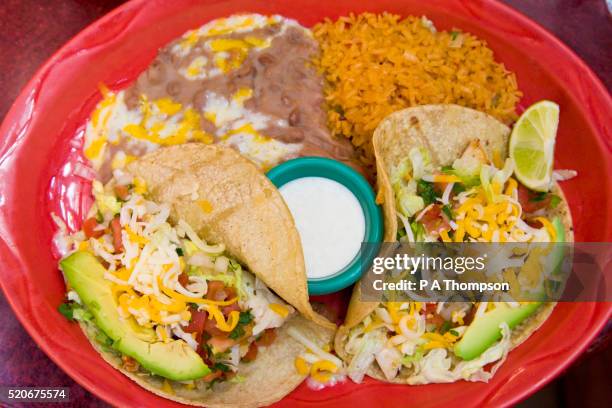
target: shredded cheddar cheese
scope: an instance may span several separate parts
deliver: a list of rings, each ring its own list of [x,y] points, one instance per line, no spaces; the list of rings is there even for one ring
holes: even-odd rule
[[[329,381],[332,374],[337,372],[338,368],[335,364],[330,361],[326,360],[319,360],[312,364],[310,371],[310,375],[312,379],[321,383],[325,383]]]
[[[269,308],[274,312],[284,318],[287,317],[290,312],[288,308],[285,306],[280,304],[274,303],[269,303]]]
[[[200,200],[196,203],[198,203],[198,205],[204,213],[208,214],[212,212],[213,211],[213,207],[211,203],[207,200]]]
[[[306,361],[302,358],[298,356],[298,357],[295,358],[294,364],[296,369],[299,374],[305,376],[309,374],[310,370],[309,366]]]

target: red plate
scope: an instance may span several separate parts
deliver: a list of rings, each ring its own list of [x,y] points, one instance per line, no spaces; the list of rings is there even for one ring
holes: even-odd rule
[[[334,18],[351,12],[388,11],[402,14],[427,15],[441,29],[459,27],[486,40],[506,66],[517,74],[519,85],[524,94],[523,107],[541,99],[555,100],[561,107],[561,120],[556,155],[556,167],[578,169],[579,177],[563,184],[572,210],[578,241],[612,242],[612,175],[611,98],[603,86],[583,62],[553,36],[520,14],[497,2],[481,0],[477,2],[430,0],[368,0],[356,5],[352,0],[339,0],[324,3],[313,0],[295,0],[288,2],[221,0],[208,2],[181,0],[171,2],[135,0],[117,9],[84,30],[53,56],[38,72],[19,96],[0,129],[0,282],[7,298],[21,322],[40,347],[64,370],[83,386],[108,402],[118,406],[179,406],[143,390],[105,363],[91,347],[76,325],[68,323],[55,309],[63,297],[64,287],[50,243],[54,229],[49,213],[54,211],[63,215],[71,225],[78,225],[83,211],[79,193],[87,192],[86,183],[62,179],[63,164],[74,150],[70,142],[83,124],[97,100],[97,86],[101,81],[116,89],[134,78],[153,58],[157,49],[179,35],[212,19],[238,12],[278,13],[296,19],[308,27],[326,17]],[[542,328],[512,354],[489,384],[460,382],[448,385],[394,386],[370,380],[361,385],[347,383],[319,392],[310,391],[304,384],[280,402],[279,406],[309,406],[332,407],[368,404],[390,406],[410,404],[419,407],[448,405],[460,402],[464,406],[513,404],[536,390],[561,372],[583,351],[609,318],[611,307],[609,303],[585,303],[581,304],[560,304]]]

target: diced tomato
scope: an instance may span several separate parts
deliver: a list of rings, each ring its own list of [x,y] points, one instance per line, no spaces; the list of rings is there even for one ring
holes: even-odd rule
[[[224,290],[226,296],[225,300],[227,300],[235,298],[237,295],[237,294],[236,290],[232,287],[225,287]]]
[[[184,287],[189,284],[189,277],[186,273],[182,272],[179,276],[178,278],[178,282]]]
[[[428,209],[426,213],[421,216],[420,221],[423,225],[428,234],[429,233],[438,232],[443,229],[450,230],[450,226],[448,220],[442,214],[441,208],[443,208],[438,204],[434,204]]]
[[[240,312],[241,310],[239,305],[237,301],[227,306],[222,307],[222,313],[226,316],[228,316],[232,311],[236,311]]]
[[[476,307],[472,307],[466,314],[466,315],[463,320],[465,325],[470,325],[474,318],[476,313],[477,308]]]
[[[98,225],[98,223],[95,217],[93,217],[86,219],[83,223],[82,228],[86,238],[97,238],[101,237],[104,233],[104,230],[95,230],[95,229]]]
[[[540,221],[533,219],[526,219],[525,222],[530,226],[533,228],[535,228],[539,229],[543,227],[543,225]]]
[[[188,333],[196,333],[196,341],[200,342],[202,334],[205,328],[205,324],[207,319],[207,312],[198,310],[194,308],[190,309],[191,315],[191,319],[189,324],[182,330]]]
[[[197,353],[208,366],[212,365],[213,363],[208,353],[208,349],[203,345],[205,344],[200,343],[196,351]]]
[[[129,195],[129,191],[128,186],[124,185],[116,185],[114,188],[114,192],[116,196],[120,199],[124,201],[126,201]]]
[[[445,323],[445,319],[441,316],[439,314],[433,313],[429,315],[427,315],[426,320],[427,323],[436,326],[436,328],[440,328]]]
[[[552,197],[549,193],[542,199],[537,200],[538,196],[538,193],[531,191],[521,184],[519,184],[518,189],[518,200],[521,206],[523,211],[527,213],[531,213],[544,208],[548,208],[550,204]]]
[[[216,326],[216,321],[208,316],[207,320],[206,318],[205,324],[204,331],[214,337],[226,337],[230,334],[229,333],[221,330]]]
[[[208,281],[208,290],[206,296],[206,298],[210,300],[221,301],[225,300],[227,294],[225,286],[223,282],[219,281]]]
[[[434,303],[427,303],[426,306],[426,322],[429,324],[435,325],[438,329],[440,327],[444,324],[445,320],[445,319],[437,313],[437,305]]]
[[[113,245],[116,253],[122,252],[124,249],[122,241],[122,232],[120,222],[118,217],[114,217],[110,224],[111,229],[113,238]]]
[[[426,306],[426,313],[435,313],[437,309],[437,304],[435,303],[426,303],[425,308]]]
[[[254,361],[256,359],[258,352],[258,348],[257,344],[254,342],[249,345],[249,348],[247,352],[243,358],[243,361],[248,362]]]
[[[219,352],[220,353],[224,352],[233,346],[233,345],[237,343],[232,339],[228,338],[228,337],[219,336],[217,337],[213,337],[206,342],[211,345],[213,347],[215,352]]]
[[[257,342],[258,346],[268,346],[272,344],[276,338],[277,336],[276,330],[272,328],[264,330]]]
[[[122,356],[123,368],[129,372],[134,372],[138,371],[139,365],[137,361],[130,357],[125,355]]]
[[[223,374],[223,372],[219,370],[209,373],[201,379],[206,382],[210,382],[222,376]]]

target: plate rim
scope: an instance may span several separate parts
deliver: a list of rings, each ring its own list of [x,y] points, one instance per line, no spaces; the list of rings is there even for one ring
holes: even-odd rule
[[[11,140],[12,127],[22,116],[27,107],[25,103],[28,97],[49,70],[87,36],[121,14],[131,11],[137,12],[146,6],[161,8],[165,6],[160,3],[152,4],[146,0],[130,0],[93,21],[72,37],[50,56],[35,72],[31,78],[21,89],[0,125],[0,159],[2,159],[8,148],[6,142]],[[591,83],[590,91],[603,100],[607,109],[612,110],[612,97],[600,78],[580,56],[572,49],[539,23],[509,5],[493,0],[482,0],[482,7],[487,7],[491,10],[490,15],[506,15],[520,22],[522,26],[535,33],[546,42],[548,49],[556,48],[558,54],[562,55],[587,76],[583,81]],[[86,380],[55,354],[53,348],[19,311],[18,301],[8,294],[1,278],[0,287],[15,316],[32,340],[44,351],[46,355],[78,384],[99,398],[113,405],[117,401],[112,394],[92,382]],[[596,304],[594,312],[598,309],[607,316],[601,318],[594,330],[590,330],[590,335],[577,346],[571,355],[543,377],[521,393],[515,394],[511,399],[504,401],[504,405],[514,405],[540,389],[567,368],[584,352],[612,315],[612,303],[607,302],[607,314],[604,305]],[[585,122],[597,136],[596,142],[610,153],[612,149],[612,135],[607,134],[605,123],[601,123],[581,104],[578,108],[581,114],[590,119]],[[0,212],[1,219],[6,217],[5,211],[3,206]],[[612,163],[608,161],[607,168],[612,169]],[[4,266],[0,271],[0,277],[4,272]],[[454,0],[455,4],[461,2]],[[0,193],[5,192],[0,188]]]

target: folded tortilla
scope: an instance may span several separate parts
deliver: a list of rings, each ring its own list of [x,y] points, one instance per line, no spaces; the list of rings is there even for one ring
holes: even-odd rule
[[[171,221],[184,220],[203,238],[208,242],[225,244],[227,251],[244,264],[271,289],[293,306],[305,317],[324,327],[335,329],[335,325],[314,311],[309,303],[304,259],[300,238],[289,210],[277,189],[265,175],[250,161],[231,148],[195,143],[160,148],[127,165],[128,172],[145,180],[151,200],[171,205]]]
[[[185,145],[162,148],[130,164],[128,172],[145,180],[148,187],[148,197],[155,201],[170,204],[173,222],[183,219],[208,242],[224,243],[227,252],[239,260],[271,289],[302,313],[287,320],[283,326],[277,329],[277,339],[269,346],[261,348],[254,362],[239,364],[238,373],[242,381],[227,381],[208,388],[206,383],[196,381],[195,388],[144,372],[130,372],[123,366],[120,353],[99,344],[95,339],[99,329],[92,325],[80,324],[90,341],[108,363],[144,388],[165,398],[192,405],[212,407],[255,407],[268,405],[281,399],[299,385],[306,378],[294,368],[295,358],[306,350],[304,346],[286,333],[292,326],[320,346],[332,342],[335,325],[313,311],[308,299],[306,276],[300,239],[289,210],[271,182],[248,160],[229,148],[191,143]]]
[[[286,333],[293,326],[310,339],[320,345],[327,344],[333,339],[333,331],[316,324],[299,315],[287,320],[283,326],[277,329],[277,338],[269,347],[261,348],[256,359],[249,363],[241,362],[238,366],[238,373],[244,380],[240,382],[227,381],[215,384],[213,388],[207,388],[207,384],[201,383],[191,389],[182,384],[165,379],[161,377],[137,372],[131,372],[125,369],[119,354],[103,347],[95,341],[98,328],[82,324],[81,326],[93,346],[109,364],[145,389],[164,398],[191,405],[213,408],[248,408],[266,406],[278,401],[295,389],[306,378],[297,372],[294,365],[295,358],[304,351],[304,346]]]
[[[377,187],[384,200],[383,207],[385,231],[384,242],[396,242],[398,226],[395,195],[389,177],[391,170],[405,158],[413,147],[422,147],[428,150],[433,164],[436,168],[452,164],[454,160],[460,157],[471,141],[478,139],[489,158],[502,164],[508,154],[507,149],[510,132],[508,127],[494,118],[484,113],[455,105],[425,105],[396,112],[388,116],[379,124],[374,133],[373,143],[377,166]],[[350,329],[356,326],[375,310],[379,303],[361,301],[361,288],[358,282],[354,287],[344,323],[338,330],[335,339],[335,349],[344,361],[350,363],[351,356],[346,352],[345,347]],[[554,308],[555,303],[547,303],[540,307],[537,313],[512,330],[512,348],[518,346],[543,324]],[[560,217],[565,228],[566,242],[573,242],[573,231],[571,215],[567,202],[559,186],[556,182],[551,191],[562,198],[561,203],[548,215]],[[383,381],[387,381],[379,368],[374,363],[367,374]],[[393,382],[406,383],[398,375]]]

